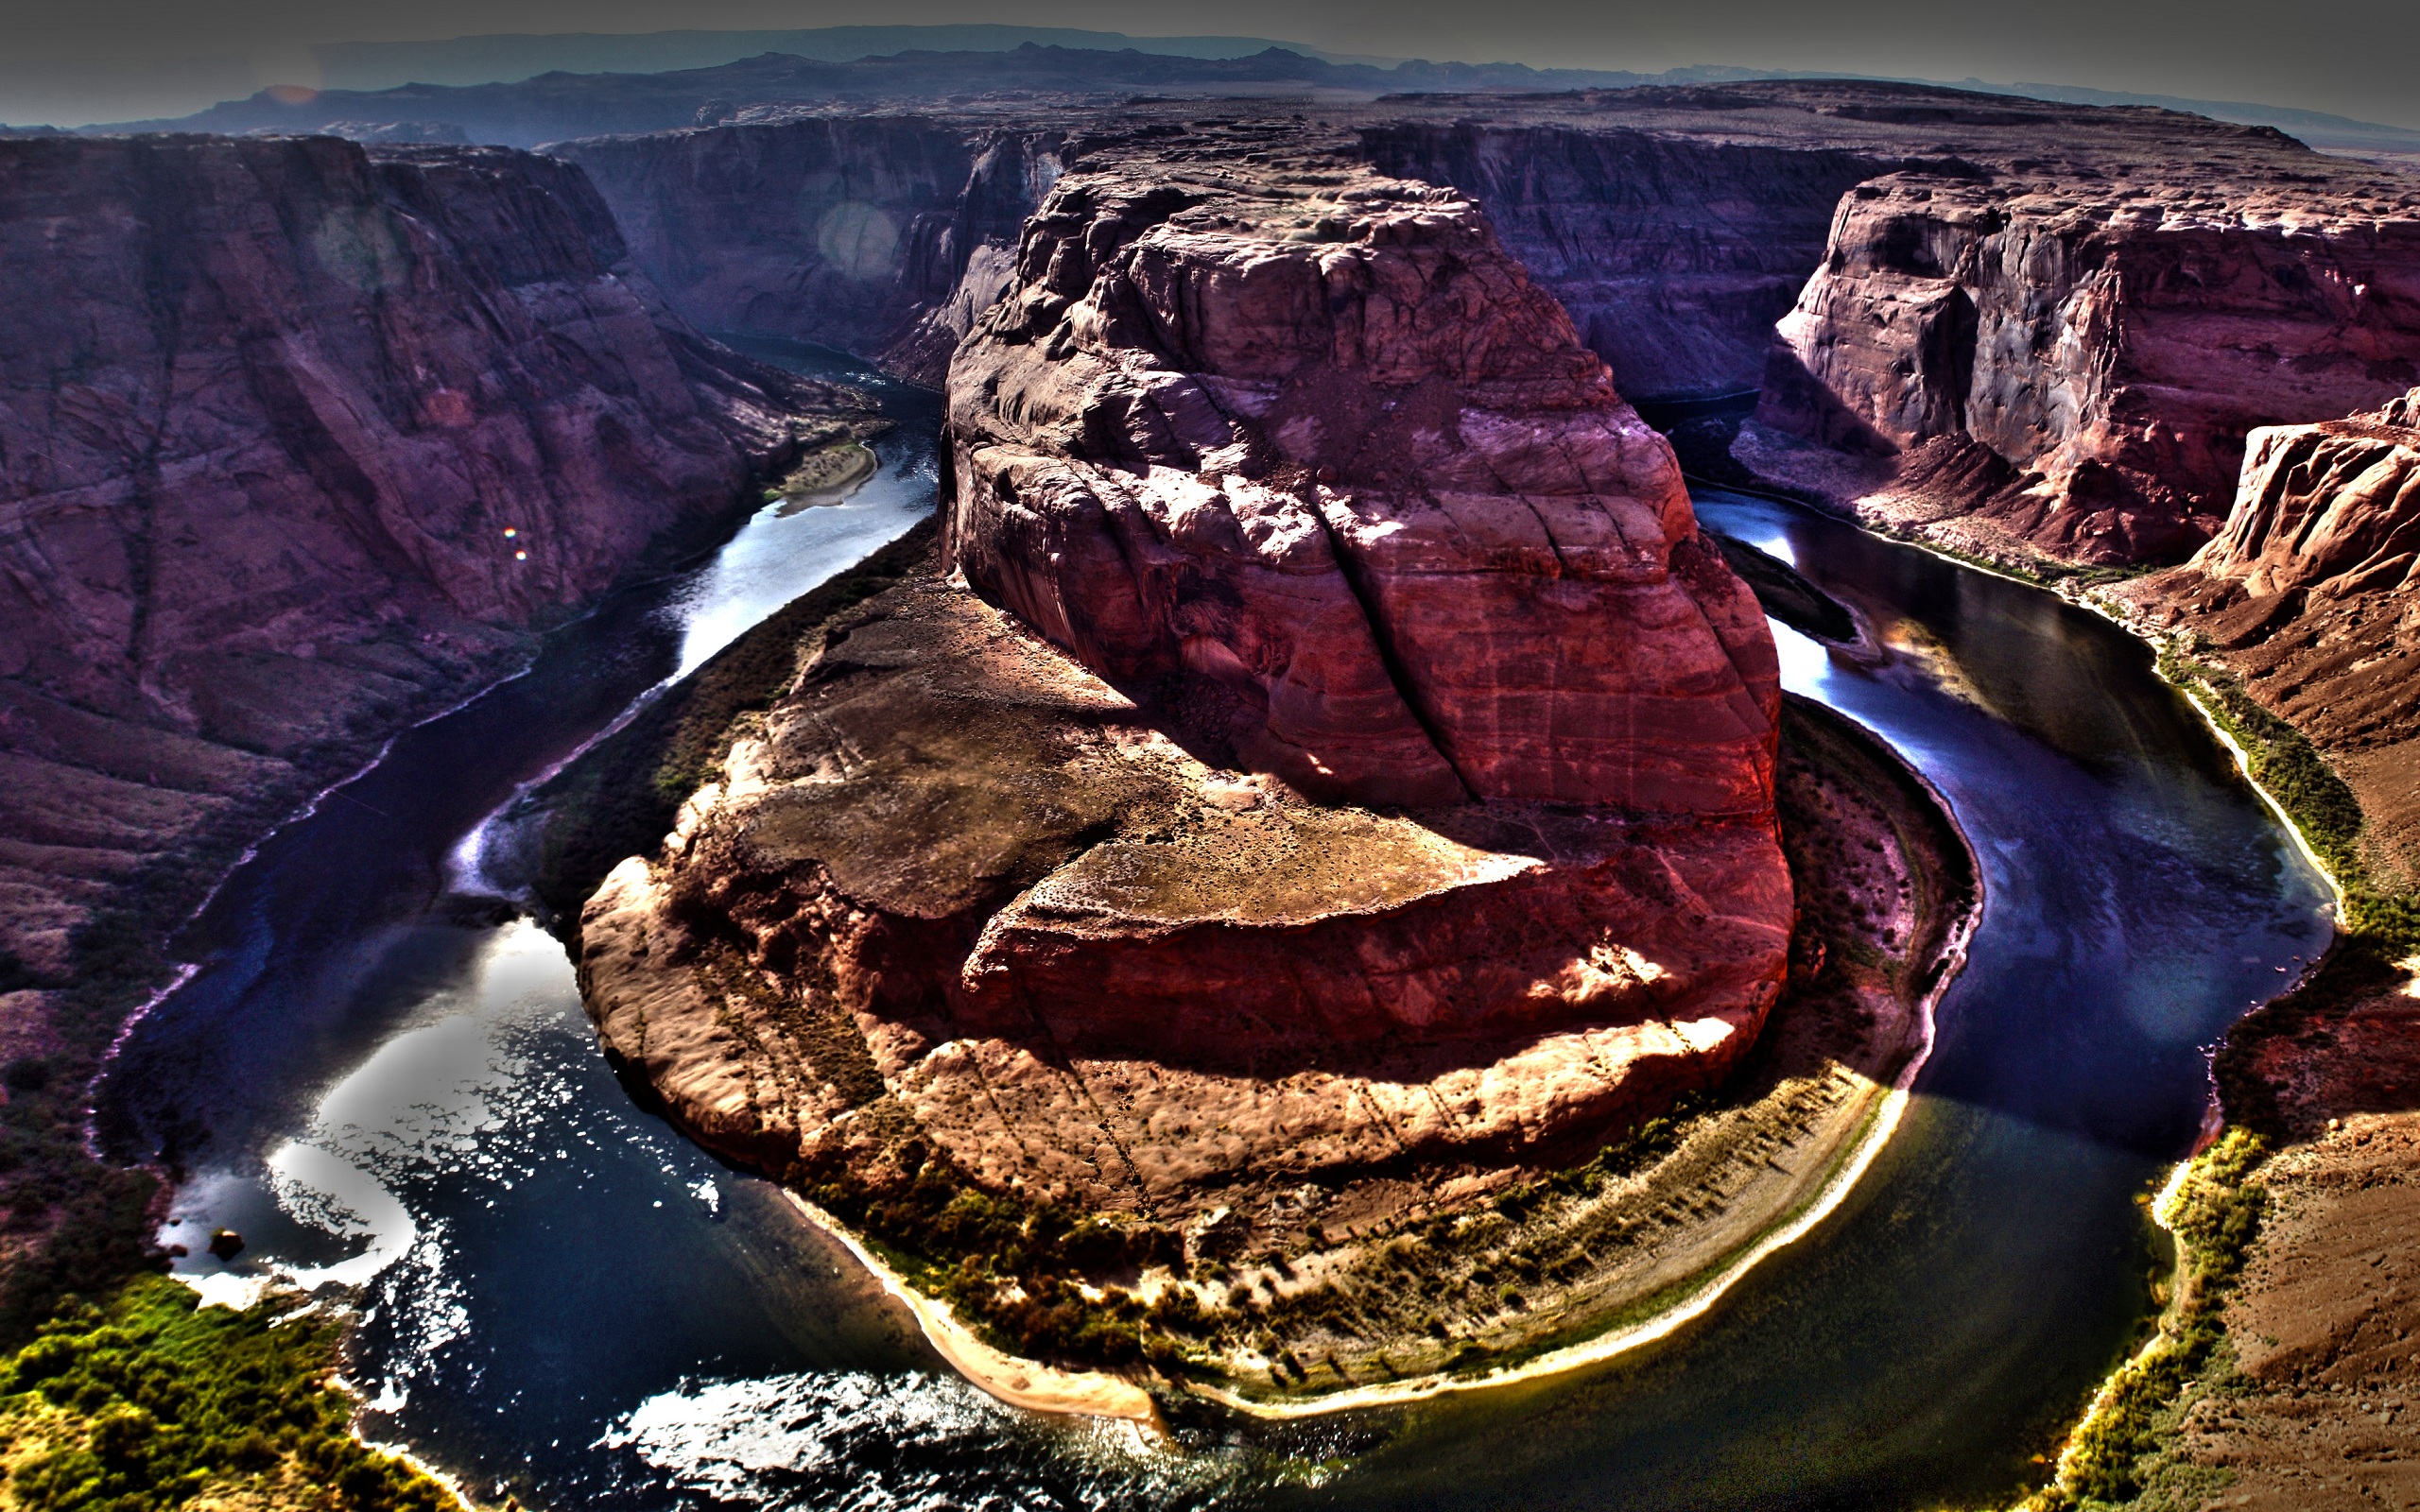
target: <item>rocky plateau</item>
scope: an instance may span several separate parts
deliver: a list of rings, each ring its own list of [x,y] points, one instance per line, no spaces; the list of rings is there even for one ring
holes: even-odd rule
[[[1695,524],[1681,468],[1770,487],[1962,552],[2041,568],[2168,569],[2106,592],[2149,629],[2192,643],[2312,741],[2359,799],[2372,873],[2408,888],[2420,850],[2410,672],[2420,496],[2420,179],[2201,117],[1853,80],[1374,98],[1374,70],[1312,77],[1282,60],[1141,63],[950,64],[748,62],[622,91],[576,79],[230,107],[222,125],[359,136],[53,136],[0,141],[0,270],[19,317],[0,338],[0,1060],[45,1052],[51,1009],[199,896],[211,868],[399,727],[510,668],[551,624],[856,414],[853,398],[744,360],[700,332],[836,344],[947,390],[947,468],[932,559],[800,643],[776,693],[729,724],[668,838],[614,868],[579,919],[582,988],[607,1045],[702,1143],[863,1216],[915,1209],[988,1321],[1108,1304],[1046,1271],[1003,1265],[997,1204],[1057,1216],[1079,1268],[1198,1311],[1246,1263],[1347,1384],[1394,1368],[1302,1309],[1351,1266],[1379,1294],[1392,1246],[1603,1158],[1685,1094],[1750,1088],[1742,1171],[1831,1114],[1855,1125],[1907,1056],[1916,1001],[1953,958],[1962,889],[1930,799],[1834,730],[1784,760],[1776,652],[1754,598]],[[1615,1308],[1675,1280],[1608,1242],[1556,1283]],[[2328,1228],[2331,1195],[2275,1239],[2347,1274],[2394,1201]],[[1464,1265],[1466,1334],[1548,1327],[1484,1265]],[[2394,990],[2326,1033],[2409,1060]],[[1202,1334],[1282,1388],[1302,1364],[1213,1324]],[[2325,1074],[2283,1037],[2245,1037],[2277,1087]],[[2325,1103],[2366,1117],[2409,1108],[2385,1082]],[[403,140],[478,134],[557,142],[541,153]],[[1822,1001],[1868,1037],[1845,1051],[1807,1026]],[[1044,1350],[1099,1359],[1098,1337],[1033,1325]],[[1808,946],[1856,924],[1863,978]]]
[[[2279,132],[2160,110],[2092,108],[1876,82],[1787,81],[1512,95],[1410,95],[1368,102],[1141,101],[1111,113],[936,104],[901,116],[773,102],[738,108],[726,127],[563,144],[552,149],[589,165],[624,223],[664,229],[637,239],[642,265],[701,327],[861,343],[938,382],[948,349],[1005,286],[1013,225],[1073,158],[1116,139],[1173,138],[1204,124],[1253,125],[1264,140],[1233,144],[1246,169],[1263,153],[1333,152],[1483,204],[1506,250],[1565,309],[1624,393],[1640,402],[1762,395],[1730,461],[1719,437],[1707,460],[1973,553],[2070,565],[2178,562],[2209,538],[2226,514],[2247,431],[2371,408],[2420,381],[2420,180],[2388,166],[2316,153]],[[742,164],[769,162],[798,196],[733,197]],[[855,281],[868,297],[799,297]],[[921,331],[912,360],[890,344]]]

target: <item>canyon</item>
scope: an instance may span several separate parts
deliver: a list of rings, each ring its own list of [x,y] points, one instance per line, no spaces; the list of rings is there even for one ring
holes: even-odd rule
[[[704,765],[645,766],[681,803],[564,922],[606,1050],[688,1133],[928,1266],[910,1278],[1008,1342],[1067,1362],[1190,1368],[1274,1400],[1548,1349],[1700,1276],[1812,1200],[1890,1104],[1978,907],[1974,859],[1920,780],[1783,696],[1764,612],[1692,512],[1684,463],[1969,555],[2038,570],[2164,568],[2107,599],[2231,672],[2352,784],[2371,876],[2408,888],[2415,839],[2406,644],[2420,352],[2420,182],[2250,127],[1874,83],[1791,82],[1544,94],[1297,97],[1105,101],[1061,59],[993,93],[871,79],[802,103],[787,63],[676,85],[611,135],[521,150],[305,137],[0,141],[0,220],[26,315],[0,347],[7,848],[0,1061],[51,1054],[70,985],[129,989],[218,866],[401,727],[513,670],[542,630],[715,525],[799,453],[872,431],[862,400],[746,359],[700,333],[840,345],[947,392],[943,497],[928,552],[752,654],[782,674],[715,730]],[[1382,1294],[1422,1244],[1459,1301],[1339,1323],[1337,1296]],[[1733,1205],[1675,1251],[1633,1233],[1621,1203],[1688,1206],[1712,1171]],[[1677,452],[1639,411],[1706,417]]]
[[[568,616],[631,569],[668,532],[711,530],[754,475],[859,415],[852,396],[757,365],[697,335],[631,267],[610,214],[573,167],[498,148],[365,148],[334,139],[154,138],[0,142],[0,222],[17,314],[0,346],[0,763],[8,773],[0,934],[11,1055],[41,1055],[57,988],[112,979],[124,952],[197,902],[215,866],[406,724],[507,673],[529,653],[531,629]],[[131,914],[142,923],[120,939],[101,923]]]
[[[1762,394],[1744,426],[1733,416],[1703,464],[1968,553],[2055,568],[2180,562],[2219,528],[2230,503],[2245,432],[2375,406],[2420,381],[2420,184],[2390,168],[2315,153],[2275,130],[2140,108],[2098,110],[1898,85],[1804,80],[1529,95],[1418,95],[1283,112],[1248,102],[1140,101],[1078,132],[1013,104],[889,115],[774,102],[737,109],[728,127],[561,144],[552,150],[588,166],[669,298],[702,328],[861,342],[936,383],[947,350],[1002,288],[1011,226],[1090,139],[1256,121],[1271,139],[1239,152],[1316,148],[1482,203],[1507,250],[1563,304],[1626,396],[1651,403]],[[745,167],[773,162],[785,193],[757,199],[730,193]]]
[[[662,849],[615,865],[579,915],[580,986],[608,1050],[707,1146],[781,1179],[874,1241],[998,1345],[1062,1365],[1156,1364],[1214,1391],[1314,1397],[1580,1347],[1641,1300],[1724,1284],[1737,1255],[1823,1192],[1885,1112],[1972,917],[1972,864],[1935,799],[1853,732],[1800,733],[1795,868],[1783,847],[1776,787],[1784,728],[1773,644],[1754,596],[1699,531],[1671,448],[1623,403],[1562,306],[1528,277],[1471,199],[1294,142],[1288,126],[1223,122],[1093,144],[1057,177],[1023,226],[1002,293],[958,345],[948,371],[947,482],[931,562],[792,638],[794,673],[766,703],[735,713]],[[1455,1325],[1369,1312],[1401,1245],[1484,1234],[1528,1274],[1555,1260],[1534,1301],[1462,1278]],[[1675,1107],[1732,1084],[1778,1013],[1787,1023],[1737,1104],[1611,1174],[1571,1175]],[[1678,1243],[1636,1216],[1710,1180],[1725,1197]],[[1819,916],[1848,955],[1819,986]],[[1525,1194],[1547,1178],[1570,1181],[1568,1201]]]
[[[689,1126],[746,1125],[752,1047],[720,1034],[717,997],[686,984],[720,944],[861,1028],[884,1084],[951,1160],[988,1186],[1178,1220],[1245,1194],[1393,1169],[1419,1185],[1490,1150],[1573,1150],[1722,1073],[1751,1043],[1779,988],[1792,908],[1772,814],[1779,697],[1772,644],[1753,598],[1697,533],[1668,447],[1622,404],[1554,301],[1528,284],[1470,203],[1317,156],[1237,183],[1224,135],[1098,154],[1057,182],[1025,229],[1010,290],[959,350],[950,376],[952,472],[937,569],[968,588],[900,587],[842,625],[688,811],[662,868],[623,868],[589,909],[582,969],[609,1044],[643,1067]],[[849,1109],[821,1108],[766,1121],[796,1132],[795,1165],[848,1140]]]
[[[2251,431],[2237,498],[2221,530],[2185,565],[2103,592],[2154,634],[2170,637],[2235,677],[2249,698],[2308,737],[2348,788],[2361,816],[2361,859],[2369,872],[2399,891],[2420,879],[2420,705],[2412,696],[2420,624],[2420,388],[2381,406],[2348,418]]]

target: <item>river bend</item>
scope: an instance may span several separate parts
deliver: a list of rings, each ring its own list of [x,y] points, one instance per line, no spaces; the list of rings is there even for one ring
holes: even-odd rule
[[[2128,1341],[2160,1256],[2138,1200],[2189,1142],[2206,1102],[2204,1047],[2325,945],[2326,891],[2137,643],[2059,599],[1764,500],[1703,490],[1704,520],[1783,558],[1857,609],[1881,654],[1843,654],[1779,627],[1785,682],[1879,731],[1948,795],[1984,863],[1987,907],[1901,1131],[1838,1213],[1750,1275],[1709,1316],[1663,1344],[1570,1377],[1282,1430],[1228,1422],[1205,1408],[1165,1448],[1120,1428],[1031,1418],[999,1406],[953,1377],[839,1247],[804,1226],[766,1183],[719,1166],[632,1100],[601,1060],[561,947],[511,905],[494,816],[631,707],[786,602],[898,535],[932,507],[938,400],[806,348],[758,352],[874,389],[901,427],[877,444],[882,468],[842,504],[763,509],[711,560],[614,600],[549,640],[530,673],[399,739],[381,763],[262,846],[179,943],[199,971],[134,1031],[103,1089],[100,1127],[119,1155],[164,1156],[185,1174],[166,1239],[189,1249],[177,1267],[227,1296],[261,1276],[361,1288],[351,1375],[371,1399],[364,1429],[462,1475],[475,1494],[556,1509],[1156,1506],[1313,1503],[1378,1507],[1876,1507],[1994,1498],[2043,1473],[2033,1462]],[[247,1237],[232,1266],[201,1251],[216,1226]]]

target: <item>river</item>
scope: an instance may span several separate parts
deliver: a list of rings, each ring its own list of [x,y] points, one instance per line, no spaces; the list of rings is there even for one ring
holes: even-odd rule
[[[514,909],[485,861],[498,814],[627,709],[780,605],[902,532],[931,507],[938,402],[823,352],[770,348],[758,353],[873,388],[901,425],[876,445],[882,468],[843,504],[761,510],[710,560],[632,591],[550,638],[529,673],[400,738],[380,763],[264,844],[178,943],[199,971],[134,1030],[103,1088],[99,1125],[118,1154],[164,1155],[184,1173],[168,1230],[180,1269],[222,1296],[264,1276],[360,1288],[349,1376],[369,1397],[364,1431],[460,1475],[474,1495],[554,1509],[1084,1507],[1295,1503],[1461,1507],[1868,1507],[1989,1499],[2017,1486],[2142,1314],[2157,1248],[2138,1199],[2190,1140],[2206,1094],[2202,1048],[2325,942],[2325,889],[2136,643],[2058,599],[1776,505],[1707,491],[1700,512],[1855,604],[1893,655],[1858,662],[1779,627],[1786,683],[1885,734],[1950,797],[1985,864],[1988,905],[1908,1119],[1857,1193],[1820,1228],[1760,1267],[1706,1318],[1654,1349],[1557,1380],[1279,1431],[1196,1414],[1171,1448],[1114,1428],[1013,1413],[954,1378],[868,1279],[767,1186],[704,1156],[631,1097],[601,1060],[561,946]],[[247,1240],[231,1265],[202,1248],[221,1225]]]

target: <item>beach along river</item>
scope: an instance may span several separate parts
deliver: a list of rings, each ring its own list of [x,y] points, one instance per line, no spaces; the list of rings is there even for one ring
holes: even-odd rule
[[[615,1081],[596,1047],[562,948],[510,906],[510,827],[489,820],[666,679],[911,524],[932,505],[938,402],[821,353],[760,352],[876,388],[901,427],[876,444],[882,467],[842,504],[765,508],[709,562],[616,598],[550,639],[530,673],[399,739],[382,762],[263,845],[180,942],[199,971],[134,1031],[103,1090],[100,1127],[121,1155],[163,1153],[186,1174],[166,1238],[189,1248],[177,1268],[231,1298],[261,1277],[354,1287],[361,1320],[349,1376],[370,1398],[364,1430],[460,1475],[475,1496],[551,1508],[1149,1506],[1310,1503],[1485,1507],[1912,1506],[2010,1490],[2126,1342],[2159,1259],[2137,1198],[2190,1141],[2206,1093],[2202,1047],[2325,943],[2325,889],[2135,643],[2058,600],[1757,499],[1702,494],[1708,524],[1777,555],[1857,607],[1889,654],[1849,657],[1780,628],[1786,682],[1879,730],[1949,795],[1983,860],[1989,899],[1967,970],[1943,1005],[1940,1041],[1898,1136],[1841,1210],[1668,1341],[1586,1373],[1283,1430],[1189,1414],[1176,1444],[1005,1409],[951,1376],[876,1286],[763,1184],[699,1153]],[[247,1241],[230,1265],[202,1250],[218,1226]]]

